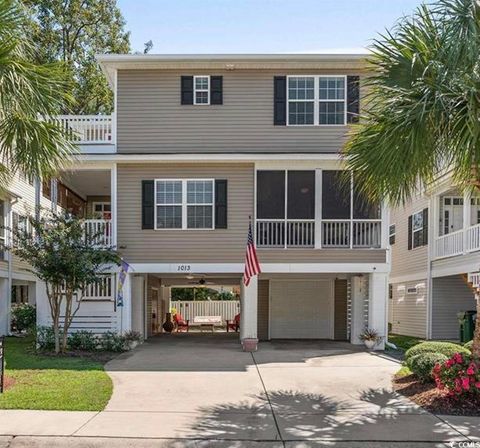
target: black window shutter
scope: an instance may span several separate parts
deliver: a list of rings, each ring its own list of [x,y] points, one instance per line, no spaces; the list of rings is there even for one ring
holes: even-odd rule
[[[194,88],[193,81],[193,76],[181,76],[181,104],[184,105],[193,105],[193,92]]]
[[[408,250],[412,250],[412,216],[411,214],[408,218]]]
[[[223,76],[210,76],[210,105],[223,105]]]
[[[142,180],[142,229],[154,229],[154,180]]]
[[[216,179],[215,182],[215,228],[220,229],[227,229],[227,196],[228,198],[227,189],[227,179]]]
[[[275,76],[274,79],[274,125],[286,125],[287,98],[287,76]]]
[[[426,209],[423,209],[423,229],[422,234],[423,232],[423,245],[428,245],[428,208],[424,208]]]
[[[347,123],[358,123],[359,119],[360,94],[359,81],[360,81],[359,76],[347,76]]]

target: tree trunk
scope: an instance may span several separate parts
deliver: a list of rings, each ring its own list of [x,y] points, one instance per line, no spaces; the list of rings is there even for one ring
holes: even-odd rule
[[[71,290],[67,289],[66,292],[66,301],[64,321],[62,343],[62,352],[65,352],[67,348],[68,336],[68,330],[70,325],[71,319],[72,296]]]
[[[476,302],[477,317],[476,318],[476,326],[473,339],[472,353],[474,357],[480,360],[480,292],[477,292],[477,294],[475,294]]]
[[[60,351],[60,346],[59,327],[59,315],[58,311],[55,310],[54,314],[53,325],[54,336],[55,344],[55,352],[57,355]]]

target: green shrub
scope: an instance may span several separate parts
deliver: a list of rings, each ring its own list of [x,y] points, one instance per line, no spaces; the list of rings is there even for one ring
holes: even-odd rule
[[[37,348],[41,350],[53,350],[55,347],[55,341],[53,328],[44,326],[42,327],[37,327],[36,332],[36,338]],[[61,339],[61,334],[60,337]]]
[[[126,342],[124,337],[114,332],[105,332],[100,339],[100,349],[104,351],[117,352],[121,352],[126,350]]]
[[[35,326],[36,322],[36,310],[35,306],[26,303],[14,306],[12,310],[12,325],[16,330],[20,332],[25,331],[29,332],[33,330]]]
[[[406,363],[409,369],[423,382],[433,381],[432,371],[436,364],[442,364],[449,359],[446,355],[440,353],[428,352],[423,353],[419,354],[409,357]]]
[[[465,355],[471,355],[470,350],[460,345],[454,343],[446,342],[423,342],[407,350],[404,357],[408,360],[408,359],[416,355],[424,353],[439,353],[444,355],[448,357],[448,358],[452,357],[455,353],[459,353]]]
[[[96,336],[91,332],[86,330],[82,330],[71,334],[68,338],[68,342],[67,343],[69,348],[73,350],[92,351],[96,351],[98,344],[98,340]]]
[[[465,348],[471,351],[473,347],[473,340],[470,341],[464,344],[464,348]]]

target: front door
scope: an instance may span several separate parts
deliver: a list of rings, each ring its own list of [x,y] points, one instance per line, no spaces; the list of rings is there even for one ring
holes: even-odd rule
[[[93,211],[95,218],[100,219],[110,220],[111,218],[111,203],[109,202],[95,202],[91,205],[93,206]]]
[[[270,305],[270,337],[275,339],[333,339],[333,317],[334,313],[333,306],[333,280],[292,280],[288,281],[278,280],[271,280]]]
[[[444,207],[443,216],[444,220],[443,227],[444,233],[445,235],[463,229],[463,197],[444,197],[443,205]]]

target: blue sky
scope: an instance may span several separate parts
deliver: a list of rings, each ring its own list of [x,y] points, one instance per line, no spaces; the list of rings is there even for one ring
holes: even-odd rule
[[[410,13],[421,4],[421,0],[147,0],[117,0],[127,23],[127,29],[131,31],[132,50],[143,50],[143,44],[149,40],[155,43],[151,53],[270,53],[295,52],[358,51],[366,46],[377,33],[392,26],[399,17]]]

